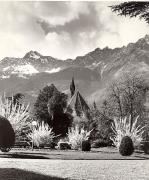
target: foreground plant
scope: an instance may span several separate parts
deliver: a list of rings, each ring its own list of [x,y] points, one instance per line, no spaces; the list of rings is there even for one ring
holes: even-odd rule
[[[47,123],[46,125],[43,121],[41,124],[37,124],[37,126],[33,129],[31,133],[28,134],[28,138],[33,142],[35,146],[40,147],[47,145],[45,146],[51,146],[52,142],[53,144],[53,139],[56,137],[52,130],[52,127],[51,129]]]
[[[123,137],[128,136],[131,138],[135,148],[136,147],[139,145],[143,138],[142,137],[142,136],[144,132],[144,125],[142,128],[140,125],[136,125],[138,124],[138,120],[139,116],[136,117],[133,123],[131,121],[131,117],[130,115],[128,119],[127,117],[124,118],[120,118],[119,120],[115,119],[114,120],[113,124],[112,125],[112,129],[114,133],[114,135],[111,139],[116,147],[119,148],[121,141]]]
[[[0,148],[2,152],[8,152],[13,146],[15,142],[15,133],[9,121],[5,118],[1,116],[0,117]]]
[[[77,149],[81,148],[82,142],[83,141],[85,141],[89,139],[92,129],[91,131],[84,130],[84,128],[81,128],[80,130],[79,126],[74,126],[76,127],[71,127],[68,131],[68,140],[71,145],[72,150],[73,149]]]
[[[13,102],[13,96],[11,101],[10,99],[9,101],[9,99],[5,97],[5,94],[4,96],[0,96],[0,115],[8,119],[10,122],[16,134],[17,133],[21,132],[21,130],[27,126],[28,126],[28,122],[27,121],[29,117],[29,105],[14,103]]]
[[[123,156],[129,156],[133,154],[134,150],[134,146],[132,140],[129,136],[124,136],[121,141],[119,148],[119,153]]]

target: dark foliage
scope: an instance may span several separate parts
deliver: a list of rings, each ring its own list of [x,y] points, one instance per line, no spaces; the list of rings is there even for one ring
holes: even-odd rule
[[[8,150],[14,145],[15,141],[15,134],[13,129],[9,121],[5,118],[1,116],[0,117],[0,147],[2,151],[7,151],[8,148]]]
[[[149,22],[149,2],[141,2],[137,1],[139,2],[131,1],[133,2],[129,1],[131,2],[125,2],[121,3],[118,5],[111,6],[112,11],[114,12],[118,12],[119,15],[122,15],[132,17],[139,17],[140,19],[144,19],[148,24]]]
[[[94,129],[93,130],[91,134],[91,140],[97,140],[99,139],[105,141],[110,142],[110,138],[113,132],[111,128],[111,124],[113,121],[105,115],[104,116],[104,111],[103,113],[101,112],[97,109],[93,109],[90,111],[90,115],[88,125],[89,126],[88,129],[90,130]]]
[[[55,91],[58,91],[54,85],[52,84],[49,86],[47,86],[42,89],[44,90],[41,90],[34,105],[34,112],[35,118],[39,120],[40,122],[43,121],[47,123],[49,123],[51,119],[51,118],[48,111],[48,105],[47,107],[49,99],[52,97]]]
[[[53,132],[57,135],[65,136],[68,131],[68,126],[69,128],[72,122],[72,116],[68,113],[65,112],[65,110],[67,106],[67,100],[68,96],[66,94],[56,91],[58,92],[54,92],[54,94],[50,99],[48,102],[48,111],[52,118],[50,124],[48,125],[52,126],[53,130]]]
[[[13,104],[18,104],[19,105],[20,104],[20,100],[24,98],[25,97],[22,93],[18,93],[14,95],[13,98]]]
[[[54,115],[52,120],[50,124],[49,124],[53,129],[53,133],[54,131],[55,135],[59,135],[64,136],[68,133],[68,129],[71,125],[72,121],[72,116],[70,114],[64,113],[58,113]]]
[[[54,115],[63,113],[65,110],[67,106],[67,102],[68,96],[65,94],[58,91],[56,91],[52,94],[54,95],[49,99],[47,106],[48,106],[48,110],[49,114],[53,117]]]
[[[60,142],[59,144],[59,148],[60,150],[64,150],[71,149],[70,143],[69,145],[67,142]]]
[[[5,97],[9,100],[12,101],[13,105],[17,104],[18,106],[20,104],[20,100],[24,98],[25,96],[21,93],[17,93],[11,97]]]
[[[144,152],[145,154],[149,154],[149,141],[145,141],[144,143],[143,141],[141,148]]]
[[[113,143],[110,139],[98,139],[92,143],[92,148],[98,148],[103,147],[112,146],[112,142]]]
[[[82,148],[81,146],[82,150],[83,151],[90,151],[91,149],[91,145],[90,141],[86,140],[87,141],[82,141]]]
[[[66,94],[59,92],[53,84],[50,86],[46,86],[40,93],[34,106],[35,116],[41,123],[43,121],[49,124],[49,126],[53,128],[53,132],[57,135],[65,136],[68,131],[68,127],[70,126],[72,121],[72,117],[69,113],[65,113],[65,110],[67,106],[67,100],[68,96]]]
[[[123,136],[121,143],[120,144],[119,151],[122,156],[129,156],[133,154],[134,150],[134,148],[132,140],[129,136],[125,136],[124,138]]]

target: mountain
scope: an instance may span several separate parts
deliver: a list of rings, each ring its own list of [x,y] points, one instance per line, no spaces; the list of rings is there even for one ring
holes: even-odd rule
[[[23,58],[6,57],[0,61],[0,93],[5,92],[10,95],[19,92],[25,93],[27,100],[29,100],[33,103],[40,90],[47,84],[53,83],[61,90],[69,94],[69,88],[70,82],[72,77],[74,77],[77,87],[84,96],[91,102],[100,100],[102,96],[102,93],[107,84],[112,81],[112,79],[118,78],[123,71],[132,71],[136,70],[145,73],[149,73],[149,35],[147,35],[140,39],[135,43],[131,43],[126,46],[119,48],[111,49],[107,47],[103,49],[97,48],[94,51],[90,52],[83,56],[79,56],[74,59],[70,59],[64,60],[57,59],[50,56],[44,56],[39,53],[35,51],[31,51],[25,54]]]

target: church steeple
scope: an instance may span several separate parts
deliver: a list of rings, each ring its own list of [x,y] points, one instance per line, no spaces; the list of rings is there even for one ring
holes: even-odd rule
[[[72,82],[71,82],[70,86],[71,98],[75,93],[75,88],[74,77],[72,77]]]

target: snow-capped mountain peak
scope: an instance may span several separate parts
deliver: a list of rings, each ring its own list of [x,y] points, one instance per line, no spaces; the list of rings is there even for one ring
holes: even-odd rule
[[[42,55],[36,51],[31,51],[27,53],[26,53],[24,57],[22,58],[26,59],[30,58],[34,59],[38,59],[42,57]]]

